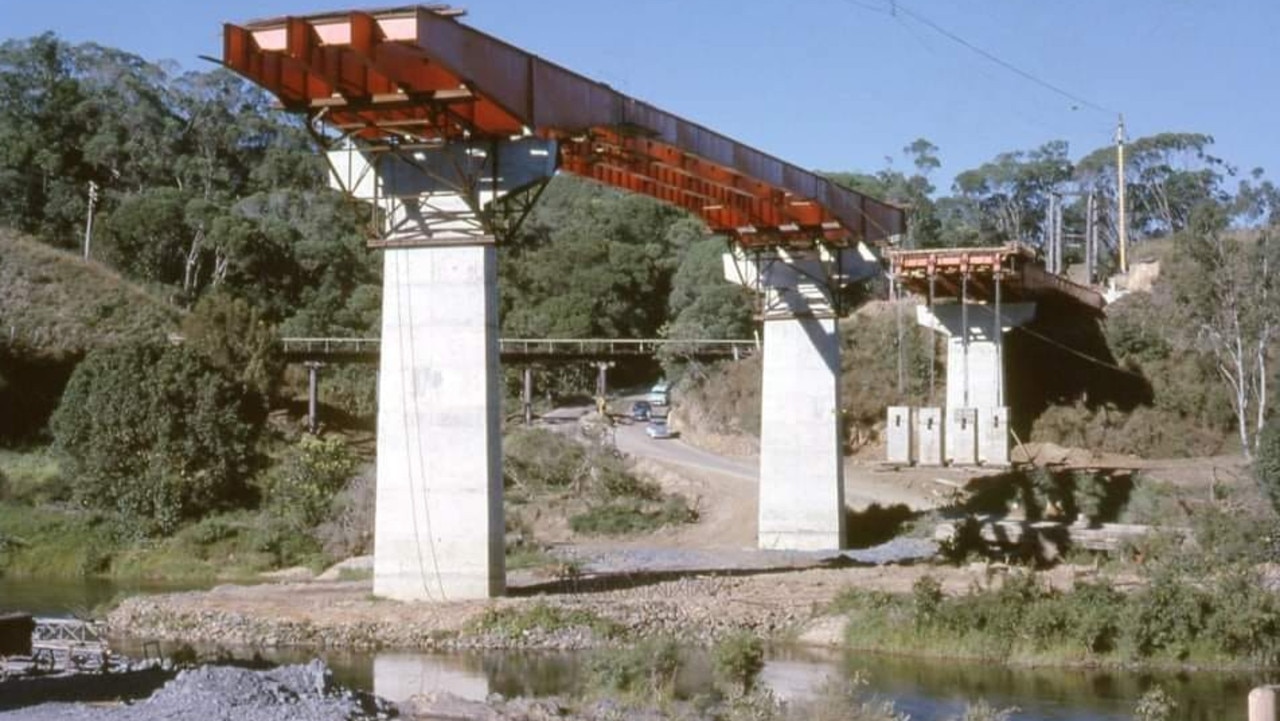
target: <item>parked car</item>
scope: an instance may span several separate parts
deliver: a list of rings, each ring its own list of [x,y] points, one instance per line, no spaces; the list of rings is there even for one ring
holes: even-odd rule
[[[652,412],[652,406],[649,401],[640,400],[633,403],[630,410],[630,414],[633,420],[640,421],[645,421],[650,419]]]
[[[652,439],[666,439],[674,437],[675,433],[670,428],[665,419],[653,418],[646,427],[646,434]]]
[[[646,396],[646,400],[654,406],[666,406],[669,402],[669,383],[665,380],[659,382],[652,387]]]

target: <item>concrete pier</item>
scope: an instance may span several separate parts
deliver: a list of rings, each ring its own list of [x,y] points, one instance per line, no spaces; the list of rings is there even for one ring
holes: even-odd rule
[[[844,546],[845,518],[840,408],[840,343],[837,319],[844,310],[838,300],[841,290],[881,271],[871,251],[864,247],[833,249],[819,246],[805,250],[775,248],[748,253],[740,248],[724,257],[725,279],[747,286],[760,294],[763,325],[763,345],[758,547],[768,549],[807,550],[835,549]]]
[[[374,595],[403,600],[441,600],[497,596],[505,592],[503,494],[500,438],[496,248],[490,244],[385,249],[377,444],[377,504],[375,530]]]
[[[921,325],[947,336],[946,408],[989,408],[1007,405],[1004,398],[1004,377],[1002,339],[996,335],[994,311],[991,305],[970,303],[967,309],[960,303],[917,306],[917,321]],[[1032,321],[1035,316],[1035,303],[1004,303],[1000,309],[1000,332],[1004,333]],[[968,325],[967,333],[963,331],[965,321]]]
[[[1005,395],[1005,374],[1003,348],[1003,334],[1035,319],[1035,304],[1027,302],[1001,304],[998,319],[992,304],[953,303],[917,306],[917,320],[919,324],[947,336],[945,428],[943,438],[943,458],[946,463],[958,465],[1009,465],[1008,404]]]
[[[760,548],[800,550],[839,549],[844,539],[843,467],[839,433],[839,337],[835,318],[793,317],[764,320],[758,543]]]

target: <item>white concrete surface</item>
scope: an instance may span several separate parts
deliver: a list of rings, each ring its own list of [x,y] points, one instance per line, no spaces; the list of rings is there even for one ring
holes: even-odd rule
[[[924,407],[916,409],[915,415],[916,421],[915,435],[916,443],[916,459],[918,464],[924,466],[939,466],[943,464],[943,444],[944,434],[942,409],[935,407]]]
[[[976,408],[960,408],[950,407],[945,410],[946,424],[944,439],[945,459],[949,465],[977,465],[977,439],[978,435],[977,420],[978,414]]]
[[[385,249],[377,444],[377,500],[375,530],[374,595],[403,600],[439,600],[498,596],[505,590],[503,494],[500,439],[496,253],[493,244]]]
[[[897,464],[908,465],[914,462],[913,425],[912,421],[913,409],[906,406],[890,406],[887,411],[886,440],[887,462]]]
[[[930,312],[929,306],[917,306],[918,324],[947,335],[947,355],[946,408],[990,408],[1008,405],[1004,399],[1004,372],[1000,346],[995,341],[993,309],[987,304],[970,303],[968,311],[968,346],[966,350],[963,329],[964,313],[959,303],[936,304]],[[1006,332],[1034,320],[1035,303],[1006,303],[1001,306],[1001,331]]]
[[[978,462],[983,465],[1000,466],[1010,466],[1008,415],[1009,407],[978,408]]]
[[[835,318],[799,317],[767,319],[764,324],[758,546],[769,549],[811,550],[840,548],[844,538],[843,467],[839,434],[839,340]]]

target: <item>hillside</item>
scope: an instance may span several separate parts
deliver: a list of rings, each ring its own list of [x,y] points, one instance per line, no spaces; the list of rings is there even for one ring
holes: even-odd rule
[[[12,231],[0,229],[0,353],[28,360],[60,361],[79,356],[96,346],[118,342],[125,338],[161,337],[176,329],[180,321],[180,313],[149,292],[102,265],[84,262],[80,257],[54,248]]]
[[[163,338],[179,326],[180,312],[113,271],[4,228],[0,230],[0,410],[0,441],[28,441],[37,438],[44,428],[78,359],[95,347],[116,343],[129,338]]]

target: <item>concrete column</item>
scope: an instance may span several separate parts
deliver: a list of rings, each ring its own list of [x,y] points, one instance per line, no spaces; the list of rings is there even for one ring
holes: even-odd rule
[[[305,365],[308,370],[308,431],[313,434],[317,433],[318,429],[318,380],[319,370],[323,364],[315,361],[308,361]]]
[[[839,430],[839,338],[835,318],[798,317],[766,318],[764,325],[758,543],[761,548],[800,550],[832,549],[842,547],[845,525],[842,457]]]
[[[967,315],[959,303],[933,305],[932,309],[925,306],[917,306],[917,320],[920,325],[944,334],[947,341],[946,408],[987,408],[1009,405],[1003,400],[1004,378],[1002,350],[993,333],[993,310],[990,305],[970,303]],[[1003,303],[1001,310],[1001,330],[1005,332],[1034,320],[1035,303]],[[966,335],[962,332],[966,314],[968,323],[967,363],[964,361]]]
[[[523,382],[522,399],[524,419],[525,426],[532,426],[533,422],[533,370],[531,366],[526,365],[523,369]]]
[[[377,446],[377,500],[375,530],[374,594],[401,600],[440,600],[497,596],[505,591],[503,494],[501,459],[496,250],[492,243],[385,249]]]
[[[1253,689],[1248,696],[1248,721],[1280,721],[1280,699],[1277,694],[1280,690],[1280,686],[1261,686]]]

